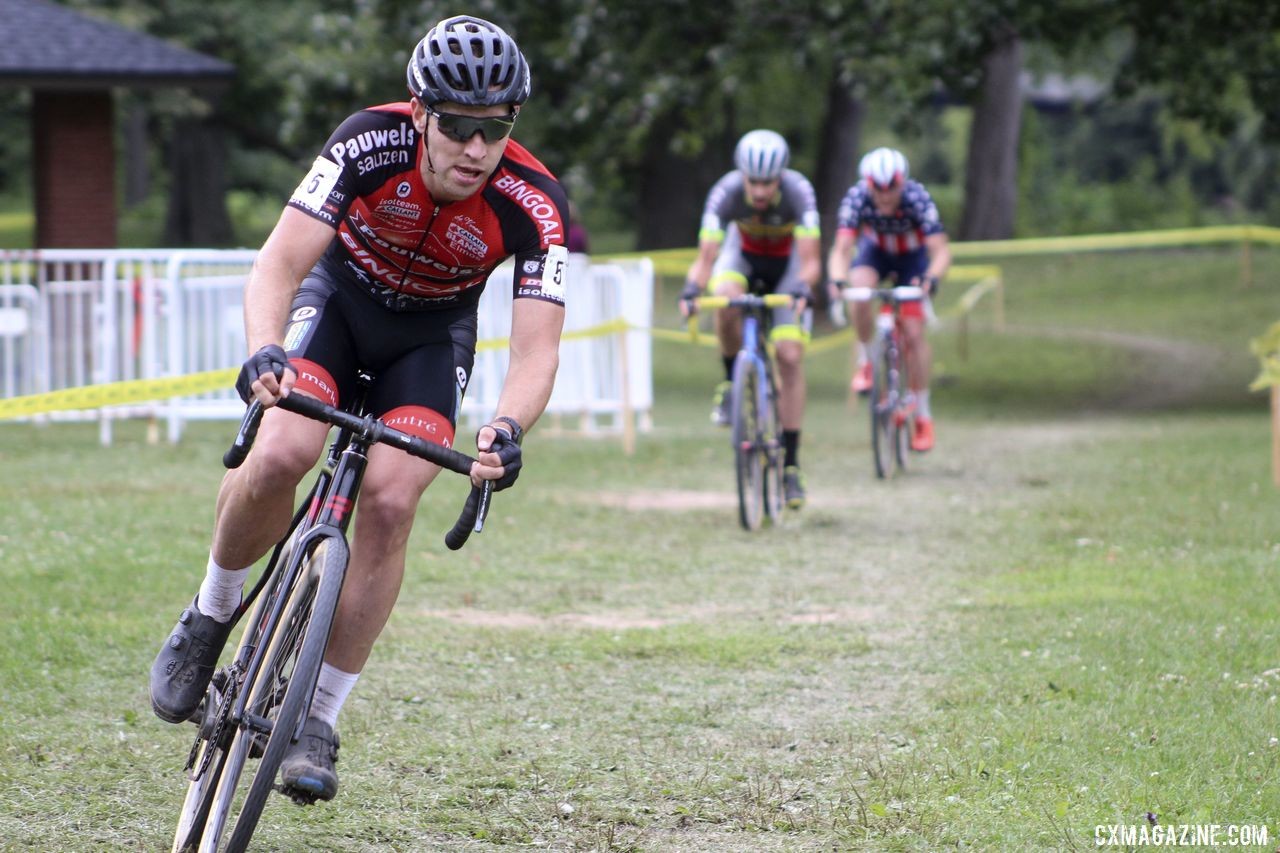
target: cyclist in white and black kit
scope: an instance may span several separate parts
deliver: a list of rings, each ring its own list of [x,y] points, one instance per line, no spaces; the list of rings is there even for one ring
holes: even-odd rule
[[[720,178],[707,195],[699,236],[699,252],[689,271],[679,305],[686,315],[694,309],[692,300],[708,289],[721,296],[743,295],[754,282],[762,281],[769,292],[790,294],[796,298],[792,307],[774,309],[771,338],[774,343],[780,377],[779,404],[784,446],[784,493],[788,506],[799,509],[807,497],[798,457],[806,397],[803,355],[811,331],[811,314],[806,307],[812,290],[822,276],[819,217],[813,185],[799,171],[787,168],[790,150],[784,138],[772,130],[759,129],[745,134],[735,147],[735,169]],[[715,321],[726,378],[716,387],[712,421],[727,426],[733,361],[741,344],[741,313],[735,309],[718,310]]]
[[[151,704],[160,718],[179,723],[195,711],[217,662],[251,566],[287,531],[296,486],[323,451],[328,426],[273,406],[288,393],[304,393],[341,407],[353,392],[357,369],[376,376],[368,398],[372,413],[400,430],[449,447],[473,364],[477,332],[477,304],[489,273],[506,258],[515,256],[509,367],[493,419],[477,433],[472,481],[494,480],[498,490],[512,485],[522,464],[520,437],[543,412],[555,381],[565,296],[567,197],[553,174],[509,135],[530,90],[529,66],[516,44],[502,29],[485,20],[460,15],[440,22],[416,45],[406,70],[410,100],[357,111],[335,130],[290,200],[254,263],[245,291],[245,327],[249,353],[236,388],[268,407],[253,451],[243,466],[226,474],[217,502],[214,534],[204,581],[159,653],[151,671]],[[406,545],[420,497],[440,468],[389,448],[373,447],[355,520],[351,559],[304,735],[284,758],[282,782],[313,797],[330,800],[336,792],[337,717],[394,605],[405,570]]]
[[[883,280],[893,277],[896,286],[922,286],[932,296],[951,265],[949,241],[935,205],[925,186],[909,178],[908,162],[900,151],[880,147],[863,156],[859,166],[860,181],[848,189],[838,209],[837,230],[828,259],[829,293],[834,305],[840,305],[840,289],[847,284],[856,288],[873,288]],[[933,448],[934,432],[929,390],[931,352],[925,333],[925,315],[920,302],[902,304],[901,311],[909,386],[916,406],[911,448],[921,453]],[[872,385],[871,362],[865,358],[865,347],[875,331],[870,301],[854,302],[854,326],[861,347],[851,386],[857,393],[866,393]]]

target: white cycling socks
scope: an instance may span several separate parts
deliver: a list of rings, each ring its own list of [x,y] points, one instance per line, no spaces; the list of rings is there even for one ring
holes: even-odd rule
[[[235,570],[228,570],[218,566],[210,555],[205,578],[198,593],[198,610],[216,621],[225,623],[230,620],[241,601],[243,589],[251,567]]]
[[[917,416],[932,420],[929,404],[929,389],[926,389],[915,392],[917,411]]]
[[[309,715],[325,722],[332,728],[336,728],[338,715],[349,694],[359,678],[360,673],[347,673],[323,662],[320,672]]]

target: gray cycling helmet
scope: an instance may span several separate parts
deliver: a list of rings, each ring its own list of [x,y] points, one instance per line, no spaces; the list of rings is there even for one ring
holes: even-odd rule
[[[524,103],[530,92],[530,77],[527,62],[513,39],[502,29],[489,21],[469,16],[454,16],[438,22],[416,46],[407,66],[408,89],[419,101],[428,106],[447,101],[468,105],[483,106]]]
[[[770,180],[778,178],[784,171],[789,161],[789,148],[784,138],[773,130],[758,129],[749,132],[742,137],[736,146],[734,159],[736,167],[750,180]]]

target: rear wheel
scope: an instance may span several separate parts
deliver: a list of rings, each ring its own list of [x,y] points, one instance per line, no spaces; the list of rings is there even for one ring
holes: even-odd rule
[[[895,459],[894,445],[897,438],[894,427],[893,417],[898,395],[895,360],[888,341],[881,338],[876,345],[876,351],[872,358],[872,384],[868,408],[870,418],[872,451],[875,472],[878,478],[884,479],[890,475]]]
[[[763,513],[764,493],[764,456],[760,441],[760,410],[761,392],[758,372],[753,358],[746,351],[737,355],[733,370],[731,439],[733,445],[739,502],[739,516],[742,527],[748,531],[760,528]]]
[[[286,752],[302,728],[321,665],[346,568],[347,550],[342,539],[322,537],[312,548],[284,604],[279,621],[269,638],[256,679],[247,687],[246,719],[237,727],[227,751],[227,766],[212,803],[203,850],[243,851],[247,848]],[[234,828],[226,847],[218,846],[228,824]],[[243,774],[249,783],[247,789],[240,783]]]

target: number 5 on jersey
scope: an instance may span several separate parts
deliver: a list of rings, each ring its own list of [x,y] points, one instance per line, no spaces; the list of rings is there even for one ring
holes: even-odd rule
[[[323,157],[317,157],[307,175],[294,191],[291,201],[319,214],[340,176],[341,168],[338,164]]]
[[[543,271],[541,289],[543,295],[563,302],[565,297],[565,280],[567,276],[568,256],[567,248],[562,245],[552,245],[547,248],[546,260]]]

